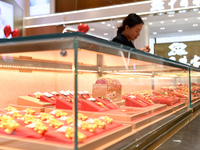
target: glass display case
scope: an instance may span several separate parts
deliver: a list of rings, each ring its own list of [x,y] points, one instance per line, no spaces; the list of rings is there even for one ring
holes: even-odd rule
[[[24,37],[0,40],[0,50],[1,56],[0,67],[1,85],[0,134],[1,141],[8,141],[0,145],[5,147],[23,149],[50,149],[54,148],[59,149],[103,149],[110,145],[117,148],[122,147],[131,142],[147,134],[183,113],[187,111],[190,107],[190,89],[189,66],[135,49],[77,32],[78,33],[70,33]],[[199,83],[198,78],[191,78],[192,82]],[[119,144],[124,138],[127,138],[126,142]]]

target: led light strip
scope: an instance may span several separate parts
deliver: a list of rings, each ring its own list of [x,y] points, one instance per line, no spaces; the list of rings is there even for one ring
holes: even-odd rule
[[[54,68],[49,68],[37,67],[33,67],[21,66],[7,65],[0,65],[0,69],[16,69],[14,70],[18,69],[22,69],[33,70],[38,70],[53,71],[73,71],[73,69],[68,69]],[[96,73],[98,71],[88,70],[79,70],[77,71],[84,72]]]

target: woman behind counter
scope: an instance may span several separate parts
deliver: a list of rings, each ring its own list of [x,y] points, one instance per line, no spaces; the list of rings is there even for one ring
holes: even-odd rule
[[[112,41],[129,46],[135,48],[135,47],[132,42],[133,41],[139,36],[142,29],[144,23],[142,19],[137,14],[133,13],[131,13],[124,19],[122,25],[119,27],[118,28],[117,35]],[[144,46],[146,47],[139,49],[146,52],[147,52],[151,51],[150,50],[149,46]]]

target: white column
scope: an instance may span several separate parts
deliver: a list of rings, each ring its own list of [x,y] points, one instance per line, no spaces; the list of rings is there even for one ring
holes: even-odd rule
[[[142,48],[146,45],[149,45],[149,26],[144,24],[141,33],[140,31],[140,36],[133,42],[136,48],[138,49]]]

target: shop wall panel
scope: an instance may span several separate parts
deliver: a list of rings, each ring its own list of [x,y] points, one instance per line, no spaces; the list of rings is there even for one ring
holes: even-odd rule
[[[86,0],[88,1],[84,0],[56,0],[56,12],[65,12],[75,10],[80,10],[84,9],[93,8],[109,6],[121,4],[128,3],[143,1],[145,0]]]
[[[28,36],[36,35],[49,34],[58,33],[62,33],[62,32],[64,28],[63,26],[46,26],[44,27],[31,28],[27,28],[25,31],[25,35]]]

